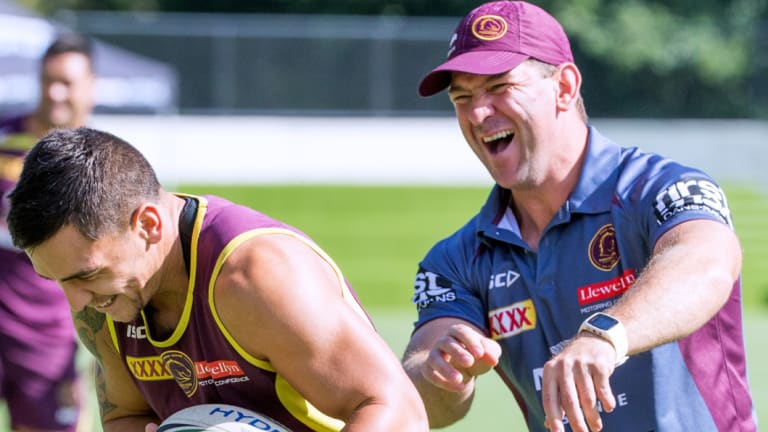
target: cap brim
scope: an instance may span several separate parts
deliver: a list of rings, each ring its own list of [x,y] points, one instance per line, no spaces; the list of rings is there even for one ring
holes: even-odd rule
[[[431,71],[421,80],[418,90],[420,96],[427,97],[442,91],[450,85],[452,77],[451,72],[459,72],[483,75],[494,75],[511,70],[530,57],[524,54],[506,51],[473,51],[455,56]]]

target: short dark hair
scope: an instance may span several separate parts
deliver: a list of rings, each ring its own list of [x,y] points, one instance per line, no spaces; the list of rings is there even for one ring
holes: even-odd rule
[[[46,50],[42,58],[42,63],[43,63],[50,58],[65,53],[77,53],[82,54],[88,58],[91,63],[92,63],[93,52],[91,40],[83,35],[76,33],[65,33],[57,36]]]
[[[9,229],[15,245],[23,249],[34,248],[50,238],[66,225],[71,224],[85,237],[94,240],[128,226],[133,212],[143,201],[158,199],[161,187],[150,164],[138,150],[123,140],[106,132],[83,127],[76,129],[59,129],[51,132],[35,144],[26,157],[19,181],[9,196],[10,208],[7,219]]]

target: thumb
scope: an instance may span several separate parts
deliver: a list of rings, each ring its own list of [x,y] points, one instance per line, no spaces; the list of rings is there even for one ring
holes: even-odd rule
[[[499,343],[489,338],[485,338],[483,342],[484,353],[482,357],[482,361],[486,362],[489,366],[494,367],[497,365],[502,352],[502,349]]]
[[[470,369],[470,373],[474,376],[478,376],[486,373],[497,365],[501,354],[501,346],[496,342],[491,339],[484,338],[482,342],[483,348],[482,355],[477,356],[474,364]]]

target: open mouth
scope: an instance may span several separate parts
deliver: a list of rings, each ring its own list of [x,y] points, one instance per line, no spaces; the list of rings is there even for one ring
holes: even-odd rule
[[[492,154],[496,154],[501,152],[506,149],[511,142],[514,137],[514,132],[511,130],[505,130],[496,133],[492,135],[488,136],[482,138],[483,142],[488,150]]]
[[[94,308],[99,309],[103,309],[107,308],[113,304],[116,298],[116,296],[112,296],[107,299],[106,300],[101,302],[94,305]]]

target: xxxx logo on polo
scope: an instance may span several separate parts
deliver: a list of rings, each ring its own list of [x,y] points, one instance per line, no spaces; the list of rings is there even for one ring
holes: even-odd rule
[[[489,312],[489,326],[492,339],[496,340],[510,337],[535,328],[536,326],[536,312],[531,299],[527,299]]]

